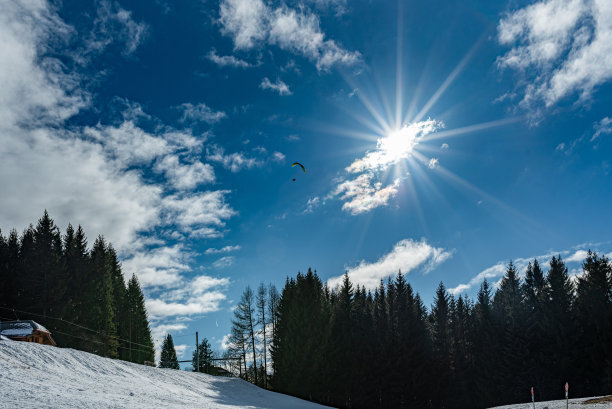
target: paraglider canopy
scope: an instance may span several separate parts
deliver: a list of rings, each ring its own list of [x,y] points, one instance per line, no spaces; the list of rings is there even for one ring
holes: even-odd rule
[[[300,167],[301,167],[302,171],[303,169],[303,171],[305,175],[305,170],[304,166],[301,163],[295,162],[292,165],[292,167],[296,166],[296,165]]]

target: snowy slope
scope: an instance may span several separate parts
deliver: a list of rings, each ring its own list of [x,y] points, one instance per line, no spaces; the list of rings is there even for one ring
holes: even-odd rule
[[[93,409],[104,408],[188,408],[209,409],[244,408],[313,409],[326,407],[295,398],[261,389],[240,379],[217,377],[196,373],[167,369],[154,368],[101,357],[85,352],[30,343],[10,341],[0,341],[0,408],[89,408]]]
[[[569,409],[612,409],[612,402],[600,403],[591,403],[585,402],[595,398],[579,398],[577,399],[569,399]],[[566,402],[564,398],[563,400],[548,401],[542,402],[535,402],[535,409],[566,409]],[[529,403],[516,404],[496,407],[490,409],[533,409],[533,405],[530,401]]]

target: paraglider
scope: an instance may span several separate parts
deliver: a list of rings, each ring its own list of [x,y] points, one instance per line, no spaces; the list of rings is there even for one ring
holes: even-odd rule
[[[296,165],[300,167],[301,167],[302,170],[305,175],[305,168],[302,164],[298,162],[295,162],[290,166],[295,167]],[[295,182],[296,180],[295,178],[291,179]]]
[[[304,166],[301,163],[295,162],[292,164],[292,168],[293,167],[297,165],[301,167],[305,175],[305,170]]]

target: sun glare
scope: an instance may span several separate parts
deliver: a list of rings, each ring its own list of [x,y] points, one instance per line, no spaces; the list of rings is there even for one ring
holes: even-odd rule
[[[400,129],[392,132],[385,137],[378,139],[377,146],[390,160],[388,162],[394,162],[402,158],[408,157],[418,143],[415,131],[406,125]]]

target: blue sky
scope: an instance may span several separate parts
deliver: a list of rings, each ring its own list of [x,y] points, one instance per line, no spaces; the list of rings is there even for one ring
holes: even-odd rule
[[[281,289],[286,278],[312,266],[331,286],[347,270],[354,281],[370,287],[401,269],[428,306],[440,280],[454,293],[473,296],[484,276],[496,283],[510,258],[522,269],[535,256],[543,264],[554,254],[562,254],[573,274],[578,274],[586,249],[612,254],[610,204],[612,197],[612,6],[606,0],[376,2],[336,0],[306,0],[286,3],[260,0],[47,2],[7,2],[0,4],[0,190],[0,226],[5,234],[13,227],[21,231],[48,210],[63,232],[69,222],[83,225],[91,243],[101,233],[119,250],[125,275],[137,274],[144,288],[156,342],[170,330],[184,359],[190,358],[195,330],[219,348],[231,325],[232,310],[245,286],[272,283]],[[295,160],[305,165],[306,173],[291,165]]]

